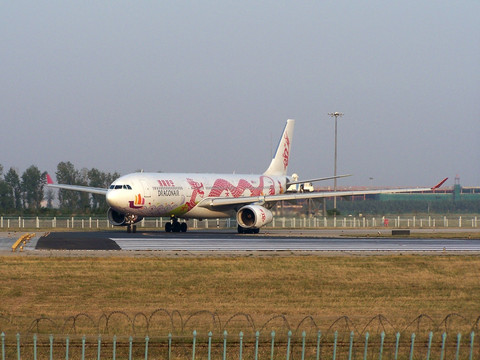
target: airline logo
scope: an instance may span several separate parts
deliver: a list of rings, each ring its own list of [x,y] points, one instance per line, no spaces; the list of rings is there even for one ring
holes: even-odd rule
[[[142,198],[141,194],[137,194],[139,195],[135,195],[135,200],[133,201],[129,201],[129,204],[130,208],[134,209],[138,209],[142,208],[145,204],[145,200],[146,199]]]
[[[262,220],[262,222],[265,222],[266,218],[266,215],[263,209],[260,208]]]
[[[288,164],[289,160],[289,151],[290,143],[289,138],[287,133],[285,131],[284,142],[284,147],[283,158],[284,170],[287,169]]]
[[[173,181],[174,180],[158,180],[158,184],[159,182],[160,186],[167,187],[174,187],[175,185]]]

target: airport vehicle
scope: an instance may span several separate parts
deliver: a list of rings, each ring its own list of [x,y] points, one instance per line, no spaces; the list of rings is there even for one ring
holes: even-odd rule
[[[109,206],[108,219],[114,226],[127,226],[127,232],[136,232],[136,223],[147,217],[170,217],[171,221],[166,223],[165,232],[187,232],[187,222],[178,222],[178,219],[191,219],[222,218],[236,216],[239,233],[258,233],[259,229],[274,220],[271,209],[277,201],[288,200],[385,193],[430,191],[439,187],[447,180],[445,179],[432,188],[396,189],[381,190],[293,193],[285,191],[291,186],[335,178],[329,177],[299,181],[293,181],[287,175],[295,120],[288,119],[274,156],[267,170],[261,175],[222,174],[170,173],[134,173],[122,176],[113,182],[108,189],[66,184],[54,184],[51,177],[47,174],[47,186],[55,188],[87,192],[105,195]],[[347,176],[342,174],[337,178]]]

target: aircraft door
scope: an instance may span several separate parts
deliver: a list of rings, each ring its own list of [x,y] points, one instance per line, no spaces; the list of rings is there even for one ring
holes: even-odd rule
[[[151,190],[149,185],[147,181],[145,180],[141,180],[141,183],[143,187],[144,193],[144,198],[151,197]]]

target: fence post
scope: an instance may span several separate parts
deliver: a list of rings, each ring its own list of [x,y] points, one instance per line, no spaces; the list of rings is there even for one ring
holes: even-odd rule
[[[379,355],[379,360],[382,360],[383,355],[383,351],[385,336],[385,332],[382,331],[381,336],[381,341]]]
[[[206,359],[211,360],[211,351],[212,335],[213,335],[211,331],[209,331],[208,336],[208,358]]]
[[[287,334],[287,349],[286,360],[289,360],[290,358],[290,353],[291,339],[292,333],[290,329]]]
[[[411,338],[410,357],[409,355],[409,359],[412,360],[413,360],[414,347],[415,337],[415,333],[412,333]]]
[[[2,345],[2,360],[5,360],[5,333],[3,332],[1,333]]]
[[[82,355],[81,359],[84,360],[85,360],[85,349],[86,337],[84,334],[82,337]],[[73,226],[73,222],[72,220],[72,224]]]
[[[394,359],[397,360],[398,358],[399,342],[400,338],[400,334],[398,331],[396,334],[396,340],[395,351],[395,355]]]
[[[243,350],[243,335],[244,335],[242,331],[240,331],[239,336],[239,360],[242,360]]]
[[[20,335],[18,332],[16,336],[17,344],[17,360],[21,360],[20,343]]]
[[[131,335],[129,338],[129,355],[128,359],[131,360],[132,360],[132,355],[133,339]]]
[[[37,336],[36,332],[33,336],[33,356],[34,360],[37,360]]]
[[[197,333],[195,329],[193,332],[193,336],[192,353],[192,360],[195,360],[195,355],[196,339]]]
[[[459,360],[460,347],[461,337],[461,333],[458,333],[457,336],[457,342],[456,351],[456,355],[455,359],[458,360]]]
[[[65,353],[66,355],[65,356],[66,360],[70,359],[69,358],[69,338],[67,335],[66,342],[66,353]]]
[[[149,339],[148,334],[145,338],[145,360],[148,360],[148,351]]]
[[[258,360],[259,341],[259,337],[260,335],[259,331],[256,331],[255,336],[255,349],[254,360]],[[208,360],[210,360],[209,358]]]
[[[101,358],[101,335],[98,336],[97,345],[97,360],[100,360]]]
[[[336,353],[337,343],[338,335],[338,331],[335,331],[334,335],[334,339],[333,352],[332,360],[336,360]]]
[[[472,331],[470,335],[470,349],[469,360],[473,360],[473,355],[474,343],[474,339],[475,333]]]
[[[114,335],[113,338],[113,342],[112,359],[115,360],[116,360],[116,335]]]
[[[322,332],[319,330],[318,329],[317,338],[317,360],[320,360],[320,340],[322,336]]]
[[[302,351],[301,360],[305,360],[305,347],[306,337],[306,333],[304,330],[302,333]]]
[[[171,354],[172,342],[172,335],[170,332],[168,335],[168,360],[172,359],[171,358]]]
[[[440,360],[443,360],[444,359],[445,349],[446,336],[447,336],[445,332],[442,335],[442,344],[441,349]]]
[[[352,360],[353,348],[354,333],[355,332],[351,331],[350,336],[349,351],[348,360]]]
[[[362,359],[367,360],[368,345],[369,333],[368,331],[365,336],[365,340],[364,353],[364,358]]]
[[[433,332],[430,332],[429,335],[428,345],[427,354],[426,360],[429,360],[430,358],[431,348],[433,336]]]
[[[270,359],[273,360],[274,358],[274,351],[275,335],[275,331],[272,330],[271,335],[271,355]]]
[[[223,334],[224,335],[223,350],[223,360],[226,360],[227,344],[227,338],[228,334],[226,330],[225,330]]]
[[[50,334],[49,337],[50,352],[50,356],[49,359],[52,360],[53,360],[53,334]]]

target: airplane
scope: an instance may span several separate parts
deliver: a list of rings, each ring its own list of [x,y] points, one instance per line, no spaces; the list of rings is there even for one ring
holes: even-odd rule
[[[228,174],[174,173],[154,173],[138,172],[122,176],[113,182],[108,189],[66,184],[54,184],[51,177],[47,174],[47,187],[79,191],[105,195],[109,208],[107,214],[110,223],[115,226],[126,226],[128,232],[136,232],[136,224],[145,217],[170,217],[171,221],[165,224],[165,232],[187,232],[187,223],[178,219],[211,219],[236,217],[238,233],[258,233],[261,228],[273,220],[272,208],[277,201],[322,198],[335,196],[339,197],[368,194],[430,191],[438,188],[448,179],[446,178],[432,188],[394,189],[381,190],[290,193],[286,191],[290,186],[343,177],[351,175],[341,175],[293,182],[287,175],[291,149],[295,120],[288,119],[273,158],[268,168],[260,175]]]

